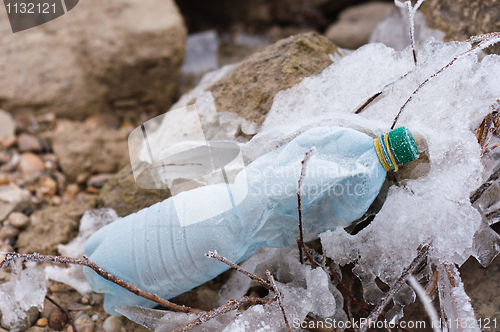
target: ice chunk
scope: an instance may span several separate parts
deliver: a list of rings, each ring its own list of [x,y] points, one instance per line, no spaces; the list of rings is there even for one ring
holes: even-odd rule
[[[214,30],[207,31],[190,34],[187,39],[184,62],[181,68],[181,72],[187,74],[200,75],[210,71],[218,69],[219,65],[218,60],[218,56],[219,38],[217,32]]]
[[[290,322],[294,319],[301,321],[305,318],[307,314],[312,313],[319,317],[326,318],[335,315],[339,317],[346,317],[341,305],[337,306],[338,302],[330,290],[336,288],[331,283],[328,275],[320,267],[312,270],[310,266],[299,264],[298,249],[294,247],[285,249],[277,249],[262,247],[255,254],[240,266],[246,270],[266,279],[265,271],[269,269],[275,277],[277,286],[282,294],[285,309]],[[220,291],[219,306],[229,300],[242,297],[253,283],[247,276],[235,272]],[[266,312],[274,312],[283,321],[279,307],[274,307],[274,304],[266,304]],[[341,301],[341,295],[337,293],[337,298]],[[247,318],[241,317],[239,324]]]
[[[73,240],[66,245],[59,245],[58,250],[62,255],[72,257],[82,257],[85,253],[83,248],[86,241],[95,231],[119,218],[115,211],[109,208],[102,208],[104,209],[90,210],[85,212],[80,222],[79,233]],[[46,266],[45,273],[49,279],[54,280],[69,285],[83,295],[90,293],[92,290],[83,274],[83,267],[79,265],[71,265],[67,268],[63,268],[56,266]]]
[[[382,21],[376,26],[371,35],[369,41],[371,43],[382,43],[399,51],[403,50],[410,45],[409,35],[410,31],[409,13],[404,7],[398,10],[394,10]],[[416,12],[414,17],[415,29],[415,46],[418,47],[423,42],[432,37],[440,42],[444,40],[445,33],[439,30],[433,29],[428,27],[424,14]]]
[[[42,311],[45,297],[47,291],[46,286],[46,278],[44,272],[29,264],[29,266],[18,274],[17,279],[0,285],[0,309],[4,323],[9,326],[11,331],[15,332],[20,330],[24,326],[23,321],[27,317],[26,312],[32,307],[36,307]]]

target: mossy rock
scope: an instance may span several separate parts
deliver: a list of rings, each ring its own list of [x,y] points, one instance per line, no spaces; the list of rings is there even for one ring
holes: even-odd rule
[[[125,216],[162,201],[171,196],[170,190],[145,189],[138,187],[135,182],[131,167],[127,166],[121,170],[104,185],[99,194],[99,206],[113,208],[119,216]]]
[[[261,51],[251,55],[241,62],[235,70],[218,81],[209,89],[213,94],[218,112],[233,112],[248,120],[253,121],[258,125],[262,124],[272,105],[274,97],[278,91],[288,89],[299,82],[305,77],[316,75],[320,73],[333,62],[328,55],[338,53],[337,47],[324,37],[314,32],[310,32],[289,37],[267,47]]]
[[[431,28],[437,29],[446,32],[445,41],[463,41],[472,36],[499,31],[500,13],[500,2],[493,0],[428,0],[423,3],[421,10],[425,15],[427,23]],[[486,49],[486,52],[499,54],[500,50],[500,45]]]

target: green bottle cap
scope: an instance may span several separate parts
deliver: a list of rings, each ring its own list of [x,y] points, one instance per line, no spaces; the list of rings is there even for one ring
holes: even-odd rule
[[[391,150],[395,158],[398,165],[402,165],[411,162],[419,157],[419,153],[413,136],[409,130],[404,127],[400,127],[393,130],[388,133],[388,139]]]

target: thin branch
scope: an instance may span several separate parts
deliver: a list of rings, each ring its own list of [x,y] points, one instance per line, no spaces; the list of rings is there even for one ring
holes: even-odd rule
[[[231,300],[225,305],[212,310],[202,315],[196,319],[185,325],[171,332],[184,332],[188,331],[196,326],[204,323],[209,320],[231,311],[239,309],[241,307],[260,304],[265,304],[275,300],[274,298],[260,298],[248,297],[244,297],[237,300]]]
[[[287,327],[288,332],[291,332],[290,326],[287,319],[284,307],[282,301],[281,295],[274,281],[274,279],[270,272],[267,270],[266,269],[266,274],[268,279],[276,294],[279,306],[282,312],[286,327]]]
[[[408,278],[408,282],[417,294],[421,301],[432,323],[431,323],[434,332],[438,332],[442,331],[433,323],[439,321],[438,315],[435,308],[432,304],[432,300],[431,299],[424,288],[420,284],[414,276],[410,275]]]
[[[300,262],[302,265],[304,261],[303,258],[302,246],[304,242],[303,240],[304,234],[303,230],[303,226],[302,209],[301,202],[302,182],[305,177],[306,173],[306,167],[309,160],[316,151],[314,147],[306,153],[304,158],[301,163],[302,163],[302,167],[300,176],[298,182],[298,188],[297,195],[298,203],[299,225],[299,236],[298,245],[300,257]]]
[[[392,124],[391,129],[395,129],[394,128],[402,112],[407,105],[412,99],[415,94],[428,82],[446,69],[453,65],[455,61],[463,56],[473,54],[500,41],[500,33],[496,32],[483,35],[471,37],[472,38],[467,41],[472,42],[481,41],[469,50],[462,53],[456,56],[446,65],[440,69],[435,73],[422,82],[414,91],[406,101],[401,107]]]
[[[470,200],[471,204],[474,204],[490,186],[500,177],[500,166],[499,168],[495,170],[483,184],[472,194],[471,193]]]
[[[275,289],[268,283],[259,277],[245,270],[238,265],[217,254],[218,253],[214,250],[213,252],[209,251],[205,256],[216,259],[228,265],[232,268],[239,272],[240,272],[246,275],[255,282],[259,283],[261,285],[270,291],[275,292]]]
[[[328,258],[324,255],[326,266],[327,266],[329,270],[329,274],[333,277],[335,282],[341,287],[350,299],[366,312],[369,312],[369,308],[357,300],[341,280],[340,276],[333,270],[330,259]]]
[[[428,295],[430,295],[435,291],[438,281],[438,277],[439,275],[438,270],[436,270],[433,275],[431,279],[427,285],[426,284],[425,290]]]
[[[68,319],[68,321],[70,325],[72,328],[73,332],[77,332],[77,330],[74,324],[74,322],[67,309],[58,304],[58,303],[49,297],[50,296],[45,295],[45,298],[57,307],[61,313],[63,313]]]
[[[405,283],[407,278],[414,273],[417,268],[427,255],[430,245],[426,244],[421,247],[416,258],[412,261],[410,265],[405,269],[400,277],[370,314],[367,319],[360,324],[359,332],[366,332],[370,324],[376,322],[384,309],[393,297],[400,289]]]
[[[157,303],[171,310],[188,313],[205,313],[205,311],[193,308],[177,305],[166,300],[162,299],[155,295],[144,292],[133,285],[118,278],[97,265],[84,255],[83,259],[61,256],[42,255],[37,253],[31,254],[21,254],[13,252],[1,253],[1,254],[5,255],[5,259],[0,263],[0,270],[8,266],[10,262],[13,262],[17,259],[36,262],[50,262],[60,264],[72,264],[85,266],[90,268],[102,277],[116,284],[137,295]]]

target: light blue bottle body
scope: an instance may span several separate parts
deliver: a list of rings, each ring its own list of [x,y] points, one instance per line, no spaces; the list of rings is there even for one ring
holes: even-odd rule
[[[218,205],[218,196],[227,195],[228,189],[226,184],[211,185],[184,192],[176,196],[176,202],[171,198],[111,223],[98,231],[86,242],[85,251],[95,263],[111,273],[143,290],[165,299],[172,298],[213,278],[228,269],[227,265],[213,259],[206,258],[204,254],[214,250],[231,261],[238,263],[252,255],[261,245],[280,248],[295,245],[299,235],[297,201],[298,181],[305,153],[314,146],[317,150],[307,164],[307,173],[303,181],[302,205],[305,240],[317,239],[319,233],[338,227],[348,226],[364,214],[378,194],[386,176],[386,171],[379,161],[372,138],[367,135],[351,129],[335,127],[320,127],[308,130],[287,144],[258,158],[245,168],[246,176],[237,176],[230,189],[236,197],[244,189],[246,197],[234,208],[228,210]],[[116,314],[113,308],[115,304],[128,304],[152,307],[156,304],[137,296],[102,278],[86,267],[83,272],[95,292],[105,293],[104,309],[109,313]],[[177,213],[181,204],[187,210],[210,211],[214,217],[192,224],[181,226]]]

